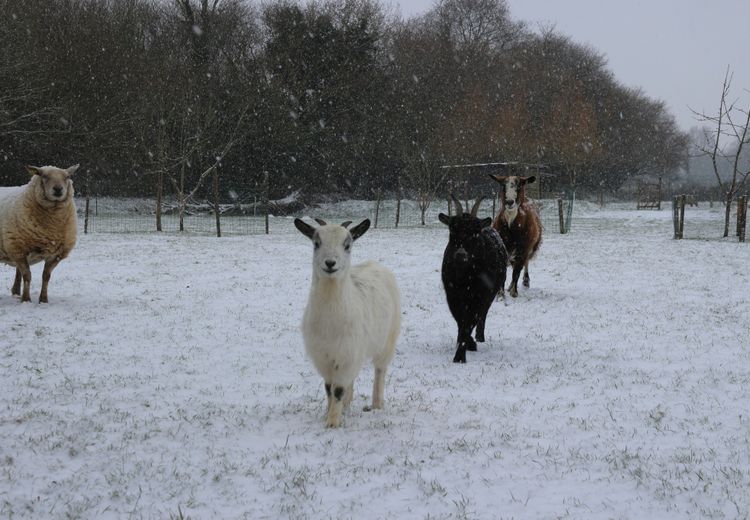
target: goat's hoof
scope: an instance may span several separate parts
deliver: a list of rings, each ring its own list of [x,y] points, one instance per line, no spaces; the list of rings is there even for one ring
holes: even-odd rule
[[[517,290],[511,290],[510,292],[510,296],[514,298],[515,298],[519,295],[518,294]]]
[[[457,354],[454,357],[453,362],[456,363],[466,363],[466,359],[465,355],[461,356]]]
[[[485,338],[484,334],[476,334],[475,336],[475,340],[478,342],[485,342]]]
[[[336,428],[340,427],[341,423],[340,421],[327,420],[326,423],[326,427],[329,428]]]
[[[374,409],[371,406],[367,405],[363,407],[363,411],[366,412],[370,412]]]
[[[48,303],[48,299],[46,298],[42,298],[40,297],[39,301],[40,305],[42,303]]]
[[[527,288],[531,287],[530,286],[530,284],[529,280],[524,280],[523,282],[523,286]]]

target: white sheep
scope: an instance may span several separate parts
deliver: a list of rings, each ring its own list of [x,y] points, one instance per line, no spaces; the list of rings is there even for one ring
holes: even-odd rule
[[[312,283],[309,297],[303,319],[302,330],[306,350],[324,381],[328,401],[326,427],[339,427],[343,408],[349,406],[353,397],[353,385],[366,357],[371,359],[375,369],[371,409],[382,408],[386,370],[394,354],[396,341],[400,330],[400,297],[394,274],[373,260],[352,267],[350,255],[353,242],[365,233],[371,224],[368,219],[348,230],[349,221],[341,225],[328,225],[324,221],[316,219],[321,226],[316,229],[300,219],[295,219],[296,228],[314,243]]]
[[[13,295],[20,295],[22,302],[30,301],[31,265],[44,260],[43,279],[39,302],[44,303],[48,302],[47,289],[52,271],[61,260],[66,258],[76,243],[77,219],[71,175],[79,168],[75,165],[63,170],[52,166],[38,167],[26,166],[32,177],[29,183],[23,186],[0,188],[0,262],[14,266],[16,270],[14,283],[11,291]],[[23,281],[23,291],[21,296],[21,278]]]

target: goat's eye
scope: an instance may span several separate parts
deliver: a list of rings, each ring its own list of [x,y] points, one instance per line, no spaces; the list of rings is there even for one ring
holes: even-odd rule
[[[352,245],[348,243],[344,245],[345,252],[346,251],[350,251],[351,246]]]
[[[320,246],[320,242],[316,242],[318,241],[314,242],[314,249],[318,249]]]

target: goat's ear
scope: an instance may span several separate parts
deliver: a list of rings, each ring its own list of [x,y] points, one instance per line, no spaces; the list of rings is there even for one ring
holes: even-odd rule
[[[346,221],[342,223],[341,222],[341,226],[345,228],[349,228],[347,227],[353,222],[351,221]]]
[[[65,170],[67,173],[68,177],[72,176],[78,169],[80,165],[78,164],[76,164],[70,167]]]
[[[312,226],[306,223],[302,220],[297,217],[294,221],[295,227],[303,234],[312,240],[315,230]]]
[[[494,174],[488,174],[490,178],[501,184],[504,184],[507,178],[507,177]]]
[[[490,217],[488,217],[481,220],[481,224],[482,228],[491,226],[493,221],[494,220]]]
[[[327,225],[327,224],[324,220],[319,218],[318,218],[313,219],[320,225],[323,226]]]
[[[370,225],[370,220],[365,218],[362,222],[351,229],[350,232],[353,240],[357,240],[359,238],[369,229]]]
[[[449,226],[450,224],[450,220],[451,218],[447,215],[443,213],[439,213],[438,217],[440,222],[444,224]]]
[[[33,176],[34,175],[41,175],[41,169],[37,167],[29,165],[26,165],[25,167],[28,173]]]
[[[523,178],[523,184],[530,184],[535,182],[536,178],[535,176],[531,176],[529,177]]]

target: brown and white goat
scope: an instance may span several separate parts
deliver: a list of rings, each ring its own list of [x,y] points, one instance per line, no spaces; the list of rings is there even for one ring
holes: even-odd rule
[[[529,288],[530,280],[528,266],[529,262],[533,259],[541,243],[542,235],[542,227],[539,212],[535,203],[525,197],[525,185],[535,182],[535,177],[507,176],[502,176],[490,174],[490,177],[502,186],[501,205],[500,211],[493,221],[493,226],[499,233],[508,252],[509,263],[513,268],[511,283],[509,287],[510,295],[516,298],[518,294],[517,285],[522,269],[524,270],[523,285]],[[499,296],[503,295],[502,288]]]

